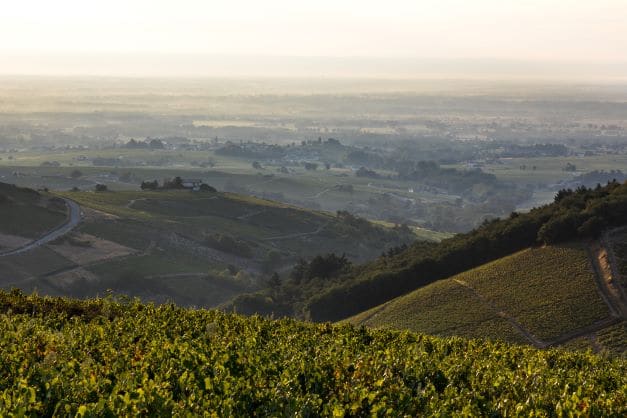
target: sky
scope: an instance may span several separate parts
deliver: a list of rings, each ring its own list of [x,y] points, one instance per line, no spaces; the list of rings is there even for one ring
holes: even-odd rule
[[[582,65],[588,73],[598,72],[620,76],[627,62],[627,0],[360,0],[356,1],[328,0],[106,0],[3,0],[0,10],[0,60],[0,73],[78,73],[82,72],[128,73],[191,73],[188,67],[195,66],[197,72],[228,72],[238,68],[241,73],[278,73],[281,66],[287,71],[324,72],[325,62],[330,64],[331,71],[351,71],[367,62],[367,71],[376,72],[377,62],[397,63],[395,69],[387,65],[384,72],[403,74],[402,68],[408,66],[415,71],[424,71],[423,63],[474,62],[478,69],[495,62],[508,63],[511,68],[518,62],[544,63],[541,71],[555,72],[560,63]],[[431,65],[428,70],[437,72],[437,65]]]

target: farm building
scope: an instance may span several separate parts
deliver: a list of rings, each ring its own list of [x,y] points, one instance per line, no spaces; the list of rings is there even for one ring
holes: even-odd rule
[[[200,187],[203,183],[204,182],[200,179],[183,179],[182,182],[182,186],[187,189],[191,189],[193,191],[199,191]]]

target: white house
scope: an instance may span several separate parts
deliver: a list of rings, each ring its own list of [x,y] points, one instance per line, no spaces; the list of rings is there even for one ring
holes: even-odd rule
[[[183,179],[182,182],[182,186],[187,189],[191,189],[193,191],[199,191],[200,189],[201,184],[204,182],[200,179]]]

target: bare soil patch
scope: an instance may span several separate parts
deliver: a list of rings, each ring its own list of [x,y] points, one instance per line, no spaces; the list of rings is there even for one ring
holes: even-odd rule
[[[78,265],[83,265],[122,256],[125,256],[135,252],[134,249],[84,233],[77,233],[71,235],[60,243],[50,246],[54,251]]]

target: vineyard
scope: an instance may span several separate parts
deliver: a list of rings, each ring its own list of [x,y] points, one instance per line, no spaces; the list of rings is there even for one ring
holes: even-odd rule
[[[208,310],[188,310],[170,305],[152,306],[129,300],[117,302],[110,299],[77,300],[44,298],[13,293],[0,293],[0,414],[22,416],[137,416],[197,415],[214,416],[346,416],[459,415],[624,416],[627,411],[627,364],[624,360],[603,358],[590,354],[554,350],[542,351],[524,346],[457,338],[440,338],[408,333],[322,324],[309,324],[288,320],[274,321],[257,317],[249,318]]]
[[[498,316],[495,311],[481,301],[468,289],[451,280],[442,280],[417,290],[406,296],[398,298],[380,307],[374,308],[349,319],[350,323],[372,327],[380,327],[407,330],[441,336],[461,336],[469,338],[481,337],[502,340],[515,343],[525,343],[524,338],[506,321]]]
[[[551,342],[565,335],[608,318],[608,309],[598,294],[590,262],[582,244],[570,244],[528,249],[468,271],[441,282],[430,285],[352,318],[350,322],[369,326],[411,330],[442,335],[480,336],[520,342],[523,335],[503,318],[510,320],[539,340],[538,345]]]

